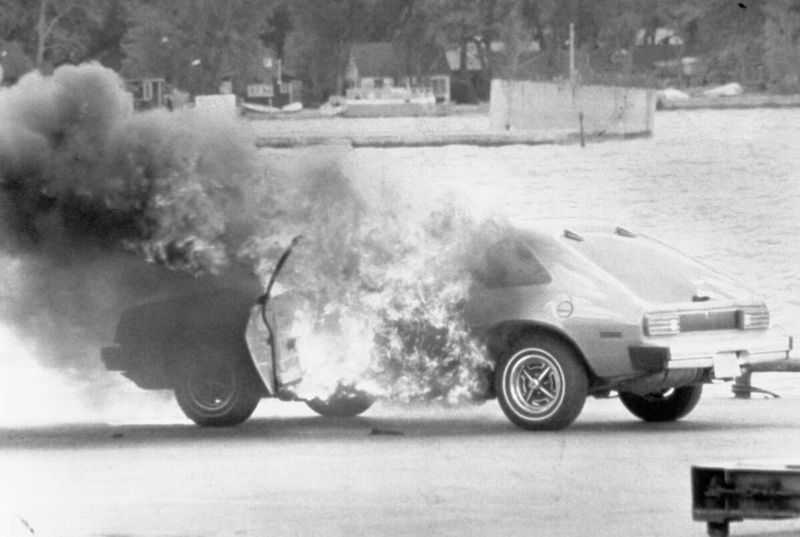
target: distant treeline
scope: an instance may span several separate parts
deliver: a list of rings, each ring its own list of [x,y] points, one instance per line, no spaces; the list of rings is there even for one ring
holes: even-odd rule
[[[33,68],[46,72],[62,64],[95,61],[119,71],[127,78],[158,77],[189,93],[214,92],[224,78],[232,80],[235,92],[267,76],[266,58],[281,59],[282,71],[303,81],[307,100],[318,101],[342,90],[351,45],[360,42],[390,41],[402,49],[408,76],[423,75],[440,62],[447,49],[461,60],[454,77],[455,86],[466,84],[481,97],[491,76],[539,77],[563,75],[563,54],[573,24],[576,47],[586,56],[608,58],[603,70],[631,70],[625,58],[637,45],[655,45],[666,39],[675,49],[675,57],[699,56],[711,80],[756,83],[774,91],[795,92],[800,88],[800,2],[793,0],[467,0],[0,0],[0,59],[7,84]]]

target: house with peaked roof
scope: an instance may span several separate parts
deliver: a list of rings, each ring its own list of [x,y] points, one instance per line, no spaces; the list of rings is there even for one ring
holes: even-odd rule
[[[421,74],[418,65],[414,65],[409,55],[398,46],[390,42],[355,43],[352,47],[345,75],[348,100],[389,100],[404,99],[408,101],[428,97],[435,99],[435,102],[448,102],[450,98],[450,70],[443,55]]]

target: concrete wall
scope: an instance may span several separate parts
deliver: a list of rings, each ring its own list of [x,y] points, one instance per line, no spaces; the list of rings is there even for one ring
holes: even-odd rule
[[[344,117],[389,117],[435,115],[437,106],[434,102],[426,103],[404,102],[400,101],[396,102],[382,102],[365,100],[363,104],[356,102],[348,101],[347,106],[343,113]]]
[[[237,113],[236,102],[236,96],[232,94],[216,94],[214,95],[199,95],[195,97],[195,108],[202,111],[205,116],[221,120],[228,120],[236,117]]]
[[[655,91],[650,89],[604,86],[578,85],[536,82],[499,80],[494,79],[491,86],[490,127],[494,130],[561,130],[580,131],[580,117],[583,113],[584,132],[589,136],[608,134],[627,136],[652,134],[656,99]]]

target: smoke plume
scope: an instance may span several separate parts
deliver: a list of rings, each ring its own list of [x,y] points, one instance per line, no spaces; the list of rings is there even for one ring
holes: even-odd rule
[[[214,124],[192,112],[133,114],[130,99],[116,73],[96,65],[60,67],[52,76],[25,75],[16,86],[0,91],[0,120],[5,127],[0,134],[0,245],[4,262],[0,274],[3,319],[25,334],[34,335],[43,362],[68,371],[91,372],[98,369],[97,350],[101,341],[107,341],[118,311],[141,296],[190,281],[192,274],[229,268],[227,248],[249,232],[239,215],[244,214],[249,200],[232,185],[256,180],[253,156],[231,125]]]
[[[470,282],[469,249],[481,228],[454,206],[413,218],[393,195],[365,196],[348,178],[334,158],[323,158],[289,172],[269,164],[235,123],[206,118],[195,110],[134,112],[118,75],[98,65],[60,67],[50,76],[27,74],[16,86],[0,91],[0,279],[0,321],[35,340],[39,360],[77,377],[102,377],[97,349],[111,341],[115,321],[124,308],[144,299],[233,280],[255,278],[266,281],[286,245],[296,234],[304,237],[280,282],[302,296],[302,313],[310,333],[302,359],[308,364],[308,390],[324,393],[343,380],[384,397],[407,400],[465,400],[485,390],[483,352],[468,334],[461,315]],[[317,360],[320,348],[328,358]]]

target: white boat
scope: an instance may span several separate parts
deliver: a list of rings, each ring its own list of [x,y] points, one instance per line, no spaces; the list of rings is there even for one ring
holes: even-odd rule
[[[691,97],[689,94],[678,89],[669,87],[662,90],[658,92],[658,96],[663,99],[670,101],[683,100],[687,100]]]
[[[295,112],[299,111],[303,109],[303,106],[301,102],[297,101],[297,102],[290,103],[284,106],[280,109],[283,112]]]
[[[743,87],[739,84],[735,82],[705,90],[703,93],[704,96],[713,98],[720,97],[729,97],[741,95],[743,92]]]
[[[281,112],[280,108],[264,105],[253,103],[243,102],[242,106],[246,111],[250,112],[254,112],[266,114],[272,114]]]
[[[319,111],[321,115],[328,116],[334,116],[341,115],[345,111],[347,107],[345,105],[333,103],[328,102],[320,106]]]

